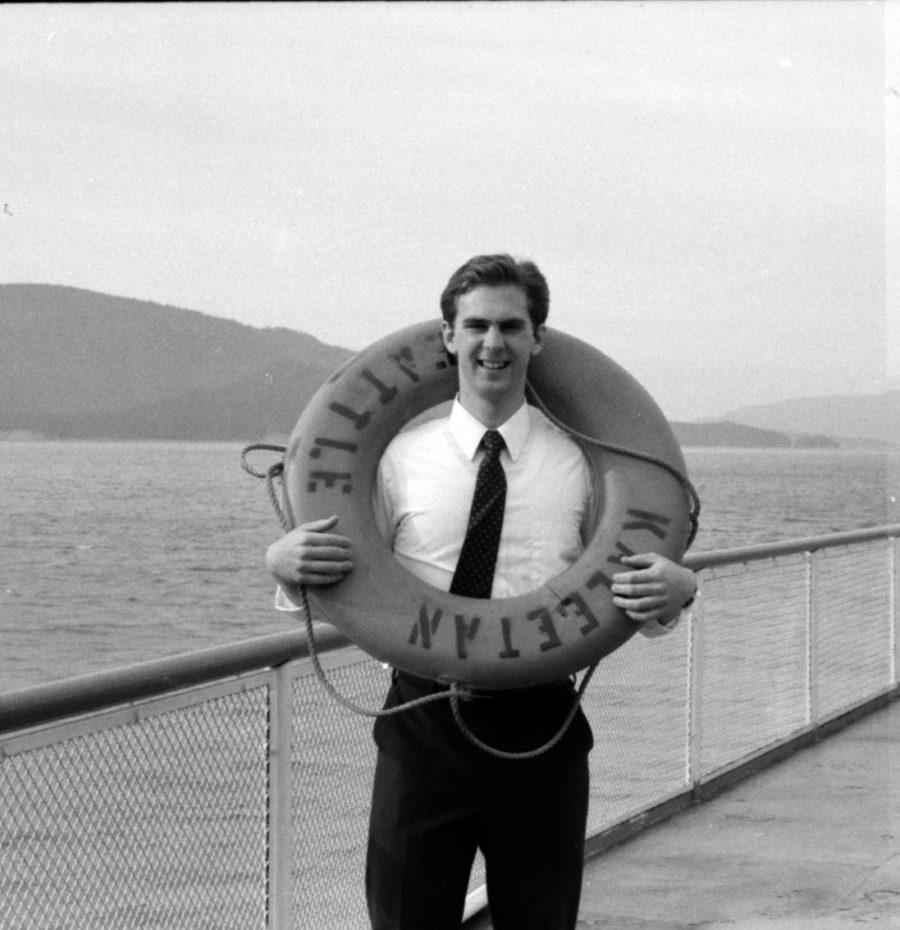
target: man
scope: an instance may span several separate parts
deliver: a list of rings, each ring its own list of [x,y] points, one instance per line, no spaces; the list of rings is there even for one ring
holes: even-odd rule
[[[428,583],[467,596],[507,597],[531,591],[575,561],[582,550],[591,494],[589,468],[577,445],[524,401],[528,362],[542,350],[549,299],[546,282],[535,264],[495,255],[472,258],[452,276],[441,298],[444,344],[458,362],[459,392],[449,416],[397,435],[385,452],[379,470],[375,506],[379,522],[399,561]],[[458,930],[475,850],[485,854],[489,905],[495,930],[571,930],[577,921],[588,801],[588,753],[594,740],[580,709],[561,739],[546,751],[526,760],[512,760],[483,751],[462,733],[445,700],[377,719],[374,734],[379,751],[373,790],[366,877],[369,910],[374,930]],[[461,707],[466,726],[481,740],[505,752],[527,752],[551,740],[571,710],[575,687],[567,680],[532,688],[477,693]],[[613,576],[614,602],[648,633],[667,631],[695,592],[694,574],[656,553],[623,557],[624,570]],[[312,585],[335,583],[353,568],[352,541],[334,532],[333,518],[300,526],[270,547],[266,563],[279,581]],[[470,536],[478,498],[479,470],[489,457],[502,493],[494,546],[478,539],[473,557]],[[397,671],[385,705],[391,708],[442,688],[439,684]],[[485,593],[471,594],[471,572],[487,577]]]

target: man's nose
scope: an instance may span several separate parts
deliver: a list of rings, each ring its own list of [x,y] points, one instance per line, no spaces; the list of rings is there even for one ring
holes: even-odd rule
[[[496,348],[502,346],[503,340],[499,327],[489,327],[485,333],[484,342],[485,346],[489,348]]]

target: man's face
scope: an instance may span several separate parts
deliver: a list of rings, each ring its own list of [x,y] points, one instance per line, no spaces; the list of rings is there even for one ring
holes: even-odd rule
[[[524,399],[527,368],[531,357],[541,351],[544,327],[533,328],[528,312],[526,293],[516,285],[479,286],[457,299],[457,313],[454,325],[442,324],[446,348],[458,357],[460,400],[472,413],[481,404],[508,406],[510,416]]]

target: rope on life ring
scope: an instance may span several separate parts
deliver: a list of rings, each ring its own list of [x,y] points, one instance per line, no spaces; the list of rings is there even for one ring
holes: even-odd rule
[[[644,389],[612,360],[585,343],[551,329],[546,333],[543,349],[529,367],[530,387],[546,413],[579,440],[598,480],[602,508],[590,543],[575,564],[534,592],[519,597],[491,600],[460,598],[426,585],[398,564],[375,524],[371,495],[379,459],[391,438],[414,417],[455,396],[457,382],[453,359],[444,349],[439,324],[426,322],[395,333],[354,356],[321,387],[298,420],[287,449],[281,474],[283,499],[290,526],[293,513],[303,513],[305,521],[338,514],[343,533],[356,541],[354,571],[337,584],[306,592],[325,617],[370,655],[412,674],[450,684],[502,690],[555,681],[591,666],[629,639],[639,627],[612,604],[611,576],[623,554],[652,550],[678,561],[694,535],[698,505],[677,443],[664,416]]]
[[[533,749],[520,752],[504,751],[485,743],[473,734],[462,718],[459,702],[473,699],[466,688],[453,682],[447,691],[435,692],[390,708],[366,708],[343,695],[328,678],[318,656],[313,619],[306,586],[302,585],[299,590],[310,657],[317,680],[335,701],[356,714],[372,718],[398,714],[426,704],[449,699],[454,720],[464,736],[480,749],[496,757],[514,761],[520,761],[538,757],[548,751],[561,740],[574,719],[588,685],[597,665],[590,666],[583,677],[569,712],[553,737]],[[284,466],[283,455],[287,446],[262,443],[248,445],[242,450],[241,465],[248,474],[265,480],[269,496],[282,528],[286,533],[293,529],[282,508],[273,482],[282,475]],[[272,451],[282,453],[282,458],[262,473],[249,465],[248,454],[256,451]]]

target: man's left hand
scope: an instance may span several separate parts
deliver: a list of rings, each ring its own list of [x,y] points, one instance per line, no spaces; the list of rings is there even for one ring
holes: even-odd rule
[[[696,593],[697,585],[692,571],[656,553],[645,553],[621,557],[622,570],[613,575],[611,588],[614,604],[624,610],[631,619],[642,623],[652,620],[665,624],[675,618]]]

